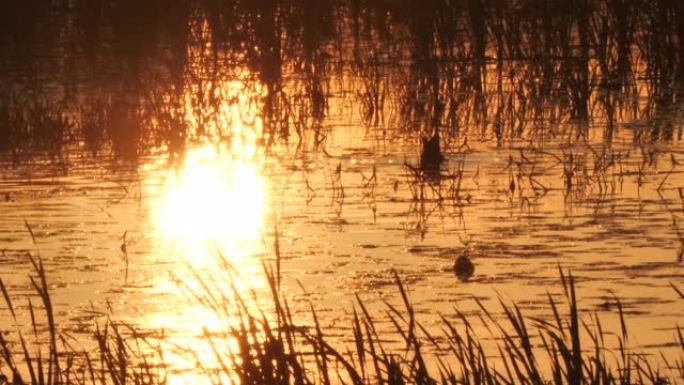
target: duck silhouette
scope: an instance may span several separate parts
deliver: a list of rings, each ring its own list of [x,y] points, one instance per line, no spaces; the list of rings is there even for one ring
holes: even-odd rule
[[[423,169],[439,169],[440,165],[444,160],[440,147],[440,139],[439,132],[437,129],[429,140],[422,136],[422,146],[420,160],[420,167]]]
[[[468,252],[464,252],[455,261],[453,269],[455,274],[459,280],[463,282],[467,282],[471,278],[474,273],[475,267],[467,253]]]

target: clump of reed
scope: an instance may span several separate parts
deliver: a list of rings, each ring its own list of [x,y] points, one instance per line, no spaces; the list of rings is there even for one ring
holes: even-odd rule
[[[201,337],[213,354],[212,360],[200,359],[191,346],[176,346],[177,350],[187,353],[190,361],[196,360],[196,379],[204,377],[206,383],[275,384],[450,384],[671,384],[684,382],[684,336],[678,327],[674,342],[682,348],[682,359],[672,364],[665,362],[663,366],[648,360],[631,348],[622,303],[616,299],[619,320],[618,333],[608,331],[596,315],[585,318],[579,308],[574,277],[560,270],[564,302],[559,304],[550,294],[548,301],[551,316],[547,319],[526,317],[519,306],[501,302],[503,318],[497,317],[480,301],[481,319],[496,336],[494,350],[486,348],[486,337],[480,334],[468,316],[458,312],[458,323],[443,317],[442,336],[433,335],[418,320],[406,286],[395,272],[394,278],[403,308],[388,304],[386,315],[400,340],[401,349],[387,345],[386,331],[380,329],[378,318],[357,298],[350,324],[354,342],[346,348],[335,346],[326,336],[315,310],[311,306],[312,324],[305,327],[294,323],[292,311],[281,289],[279,247],[276,239],[276,260],[274,265],[264,264],[264,272],[271,295],[269,305],[254,307],[260,298],[247,296],[231,281],[227,290],[217,290],[210,281],[200,280],[198,285],[179,282],[190,298],[226,321],[220,334],[205,330]],[[29,310],[36,344],[28,344],[21,330],[17,330],[18,348],[10,342],[5,332],[0,333],[0,383],[26,384],[165,384],[172,369],[165,365],[161,345],[166,343],[161,336],[157,342],[132,327],[109,321],[94,332],[95,350],[89,352],[72,347],[60,332],[49,294],[45,269],[41,260],[30,258],[37,276],[31,277],[31,283],[41,302],[39,306],[34,306],[29,299]],[[240,276],[226,258],[219,255],[218,260],[228,281]],[[16,309],[5,285],[0,282],[0,288],[12,317],[16,318]],[[611,352],[604,341],[615,337],[617,349]],[[46,329],[41,329],[37,309],[44,312]],[[678,294],[684,299],[682,292],[675,287]]]
[[[9,95],[3,93],[0,97],[0,150],[10,151],[14,154],[27,153],[44,153],[52,155],[59,155],[64,148],[73,130],[73,125],[67,115],[64,107],[50,103],[40,97],[31,97],[23,98],[13,94]]]
[[[18,311],[24,306],[15,306],[5,283],[0,278],[0,289],[15,326],[14,335],[16,339],[12,340],[8,338],[9,330],[0,330],[0,384],[22,384],[45,385],[72,384],[165,384],[165,377],[159,365],[152,364],[148,359],[159,352],[157,346],[143,334],[135,331],[131,326],[109,320],[101,327],[97,327],[92,335],[96,348],[91,352],[84,346],[73,346],[74,338],[67,333],[62,331],[56,317],[48,286],[47,274],[42,259],[27,255],[33,267],[35,275],[30,277],[31,286],[40,301],[34,305],[29,295],[27,308],[30,316],[29,336],[24,335],[23,321]]]

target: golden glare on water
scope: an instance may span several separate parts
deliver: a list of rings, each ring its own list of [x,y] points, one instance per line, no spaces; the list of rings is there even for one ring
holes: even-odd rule
[[[171,274],[182,281],[180,285],[195,293],[208,291],[230,302],[237,297],[247,296],[248,291],[265,287],[260,256],[267,250],[263,237],[267,224],[266,217],[269,213],[269,184],[263,173],[258,141],[262,127],[261,122],[251,102],[250,91],[239,81],[226,81],[217,87],[225,102],[216,108],[218,119],[210,124],[201,123],[193,109],[195,93],[188,92],[186,121],[190,124],[190,132],[202,130],[215,139],[186,149],[180,165],[170,169],[157,166],[162,171],[156,184],[152,187],[149,219],[158,248],[155,252],[162,259],[172,258]],[[155,279],[154,290],[171,295],[171,306],[146,313],[145,325],[154,328],[162,327],[173,330],[179,336],[178,344],[192,343],[195,350],[195,357],[208,367],[218,366],[216,354],[223,354],[232,347],[230,343],[218,353],[206,345],[205,333],[225,334],[227,328],[239,321],[231,314],[225,314],[198,304],[188,303],[183,290],[167,276]],[[165,358],[178,371],[167,378],[169,384],[205,383],[192,372],[196,364],[192,359],[171,349],[165,349]],[[234,275],[221,264],[228,262],[239,274]],[[233,379],[223,378],[223,382],[232,383]]]
[[[253,252],[261,245],[261,239],[267,207],[267,183],[255,162],[233,152],[225,145],[216,145],[206,144],[187,152],[181,169],[170,170],[166,175],[158,202],[153,211],[155,226],[161,239],[177,253],[184,253],[191,257],[196,257],[199,253],[206,254],[208,245],[215,244],[222,254],[232,260]]]
[[[207,123],[199,118],[202,112],[193,107],[197,104],[197,92],[189,91],[187,95],[185,120],[189,123],[190,138],[200,131],[215,139],[189,148],[184,155],[183,162],[179,167],[166,171],[159,196],[152,213],[158,238],[162,240],[170,252],[192,258],[192,263],[197,263],[198,256],[207,254],[208,245],[217,248],[222,255],[234,261],[245,255],[254,253],[262,249],[261,239],[267,207],[267,182],[261,172],[258,139],[263,128],[252,98],[259,94],[259,89],[247,90],[244,83],[238,80],[222,82],[210,88],[222,96],[223,103],[213,107],[217,118]],[[243,76],[250,76],[246,70]]]
[[[264,285],[258,254],[264,251],[263,233],[268,211],[268,183],[252,153],[254,149],[241,143],[232,147],[226,145],[204,144],[188,151],[180,167],[166,172],[150,216],[160,244],[159,255],[173,257],[178,262],[171,273],[183,281],[183,285],[194,291],[208,290],[228,295],[235,289],[241,294]],[[150,326],[170,328],[180,335],[179,344],[188,343],[188,337],[195,348],[195,356],[210,368],[217,363],[216,351],[212,350],[200,336],[204,333],[221,333],[236,321],[231,315],[219,313],[200,305],[188,303],[175,283],[163,278],[157,282],[157,290],[173,294],[175,305],[168,309],[146,314],[146,324]],[[188,384],[205,383],[191,370],[195,365],[191,359],[170,349],[164,349],[166,360],[180,371],[168,377],[168,384]],[[225,258],[239,272],[239,276],[232,276],[219,266],[219,258]],[[232,379],[224,378],[224,383],[233,383]],[[189,272],[186,264],[192,267],[193,273]]]

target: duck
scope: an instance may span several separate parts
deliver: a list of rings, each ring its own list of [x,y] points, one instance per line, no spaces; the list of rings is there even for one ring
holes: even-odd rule
[[[458,279],[463,282],[467,282],[471,278],[475,271],[475,267],[466,251],[457,258],[454,264],[453,270]]]
[[[440,148],[440,140],[439,131],[435,129],[435,131],[431,138],[427,139],[424,137],[422,137],[422,146],[420,160],[420,167],[423,169],[438,169],[443,161],[445,160]]]

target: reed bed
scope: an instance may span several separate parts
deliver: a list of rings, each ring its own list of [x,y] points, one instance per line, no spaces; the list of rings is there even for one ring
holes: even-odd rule
[[[186,142],[207,137],[229,138],[235,135],[224,113],[237,100],[226,91],[240,84],[263,123],[261,139],[267,146],[293,142],[299,148],[321,148],[329,134],[331,112],[336,104],[349,103],[358,111],[363,124],[375,129],[380,138],[406,134],[414,140],[439,129],[444,140],[460,143],[465,135],[504,146],[521,138],[538,144],[557,137],[574,143],[587,137],[592,123],[598,123],[607,144],[622,131],[633,132],[635,142],[672,141],[681,137],[681,87],[684,82],[684,7],[678,1],[576,0],[567,3],[530,0],[431,0],[421,3],[406,1],[347,0],[293,1],[242,1],[179,0],[172,5],[162,1],[72,1],[9,3],[0,8],[0,39],[8,43],[0,48],[0,68],[7,75],[0,84],[0,148],[17,152],[56,151],[80,142],[86,150],[110,149],[121,157],[136,158],[160,147],[181,154]],[[254,125],[252,117],[241,122],[246,128]]]
[[[388,304],[386,314],[401,342],[399,347],[387,345],[387,332],[379,329],[380,317],[372,313],[358,297],[350,321],[353,343],[340,347],[327,338],[312,305],[312,324],[296,325],[286,297],[281,292],[280,261],[276,245],[276,262],[263,267],[271,294],[269,303],[258,307],[231,283],[232,289],[217,291],[208,280],[198,286],[180,282],[190,299],[227,321],[222,333],[204,332],[200,339],[209,346],[213,355],[211,360],[200,359],[192,346],[174,346],[175,351],[184,353],[190,362],[196,362],[192,381],[214,384],[232,383],[249,384],[488,384],[622,384],[684,384],[684,331],[678,326],[672,340],[683,352],[676,362],[648,359],[629,345],[630,335],[621,302],[616,298],[619,325],[604,325],[596,314],[586,314],[579,309],[575,277],[559,269],[563,292],[562,302],[548,296],[549,318],[527,318],[519,306],[501,301],[502,318],[479,302],[481,320],[496,338],[493,350],[468,316],[460,313],[458,323],[442,316],[441,335],[432,334],[418,321],[407,287],[395,272],[394,278],[403,306],[399,307]],[[174,369],[165,360],[163,345],[174,345],[167,339],[109,319],[92,333],[96,348],[88,350],[73,345],[67,335],[63,334],[53,312],[46,272],[41,258],[30,257],[35,273],[29,280],[40,303],[28,303],[33,336],[25,336],[19,327],[13,334],[4,329],[0,335],[0,384],[166,384]],[[17,321],[17,307],[1,279],[0,287],[10,315]],[[218,256],[225,274],[237,279],[239,275],[225,258]],[[684,297],[681,290],[673,285],[673,296]]]

